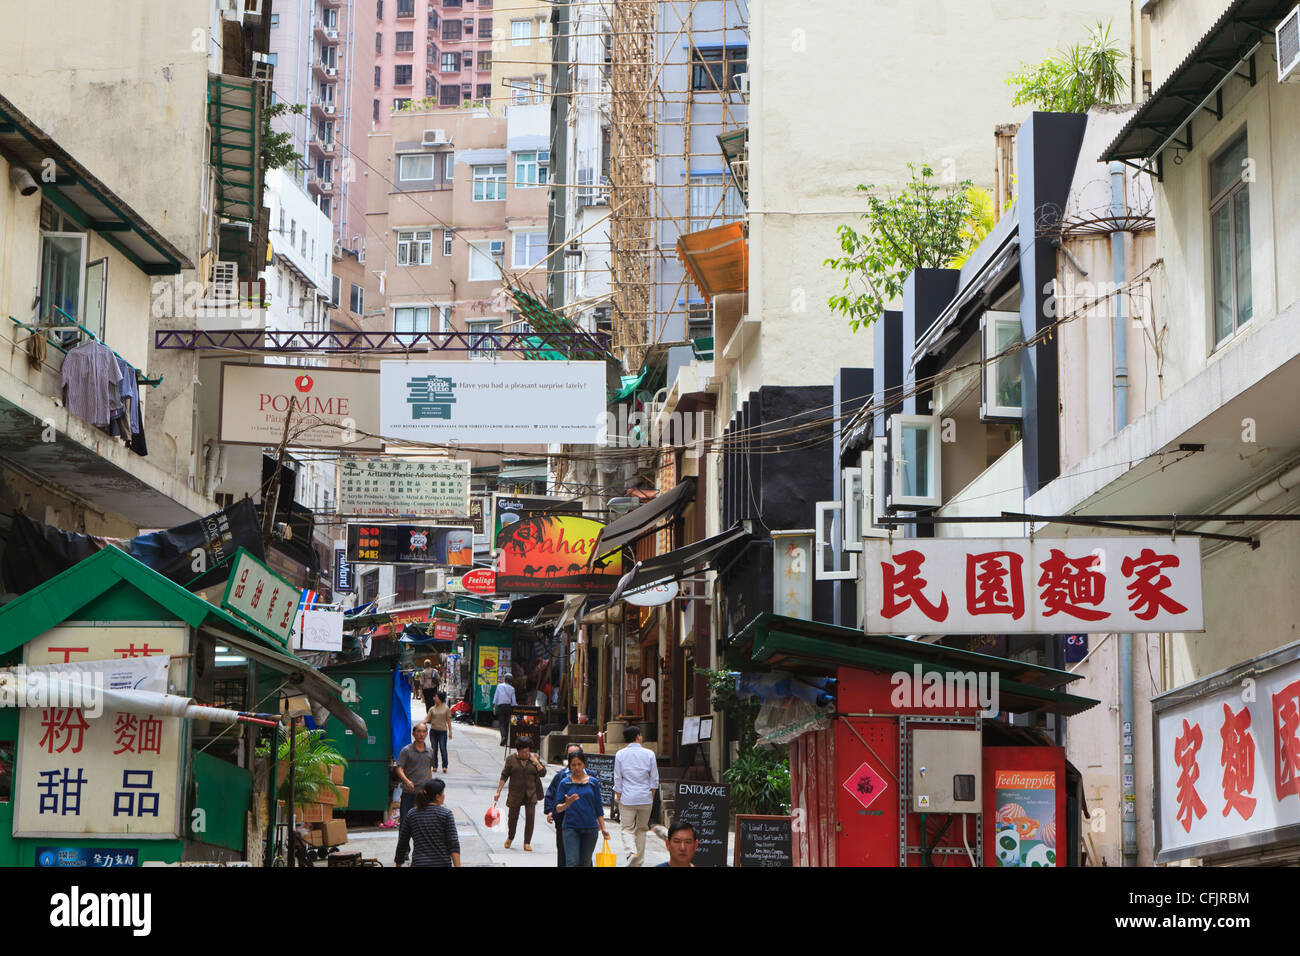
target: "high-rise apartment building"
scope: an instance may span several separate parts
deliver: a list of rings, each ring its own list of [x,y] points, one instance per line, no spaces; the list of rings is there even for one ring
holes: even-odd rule
[[[343,249],[358,250],[364,246],[365,192],[361,174],[367,163],[366,150],[371,124],[367,77],[371,71],[370,0],[278,0],[271,16],[270,58],[275,69],[274,89],[275,101],[306,106],[302,114],[284,114],[273,121],[275,129],[292,133],[292,145],[303,161],[295,176],[333,225],[334,242]]]

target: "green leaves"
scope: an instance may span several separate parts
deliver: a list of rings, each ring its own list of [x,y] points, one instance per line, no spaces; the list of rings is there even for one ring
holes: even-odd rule
[[[824,260],[824,265],[846,273],[843,283],[844,294],[830,297],[829,307],[846,315],[854,332],[878,319],[888,305],[901,296],[906,277],[917,268],[943,268],[967,250],[968,240],[962,231],[969,209],[969,179],[949,187],[934,183],[934,171],[928,164],[909,165],[910,183],[896,194],[878,195],[874,186],[860,185],[858,190],[867,194],[868,211],[861,217],[868,225],[863,233],[846,224],[836,229],[843,255]]]
[[[781,815],[788,812],[790,801],[790,777],[787,751],[783,747],[780,751],[756,750],[742,751],[723,775],[723,780],[731,786],[731,803],[736,813]]]
[[[287,112],[298,116],[305,112],[305,106],[301,104],[288,104],[281,101],[270,105],[263,112],[263,122],[261,155],[264,171],[277,169],[295,162],[302,162],[302,156],[293,149],[292,144],[293,137],[291,132],[278,132],[274,130],[271,121]]]
[[[1039,110],[1057,112],[1085,112],[1093,106],[1118,102],[1129,86],[1120,68],[1127,55],[1111,38],[1111,24],[1099,22],[1085,44],[1076,44],[1047,58],[1036,66],[1024,64],[1005,81],[1017,90],[1013,105],[1031,104]]]
[[[294,789],[294,802],[296,806],[305,806],[319,802],[320,795],[327,789],[337,798],[342,795],[331,777],[331,766],[347,766],[348,761],[324,737],[324,730],[299,731],[293,747]],[[290,757],[290,746],[288,732],[282,726],[277,733],[277,762],[288,764]],[[279,786],[279,799],[288,799],[288,774]],[[265,759],[269,754],[269,747],[264,740],[257,748],[257,757]]]

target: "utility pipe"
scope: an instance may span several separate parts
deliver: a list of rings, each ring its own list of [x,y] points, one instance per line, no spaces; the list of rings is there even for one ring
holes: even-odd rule
[[[1120,633],[1118,645],[1120,670],[1121,780],[1122,855],[1124,867],[1135,867],[1138,860],[1134,736],[1134,686],[1133,633]],[[1116,294],[1111,298],[1114,304],[1113,323],[1114,358],[1115,434],[1121,432],[1128,423],[1127,321],[1124,295]],[[1111,212],[1116,222],[1125,216],[1125,184],[1124,165],[1113,161],[1110,165],[1112,201]],[[1113,227],[1110,234],[1113,284],[1117,291],[1125,285],[1125,262],[1123,232]]]
[[[1259,487],[1232,505],[1222,510],[1222,514],[1247,514],[1258,505],[1269,502],[1300,486],[1300,466],[1296,466],[1278,477]],[[1201,526],[1198,530],[1205,531],[1216,531],[1226,526],[1227,522],[1216,520]]]

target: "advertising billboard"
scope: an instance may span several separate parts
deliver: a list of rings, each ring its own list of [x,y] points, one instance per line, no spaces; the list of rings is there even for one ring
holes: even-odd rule
[[[370,564],[420,564],[471,567],[473,562],[473,530],[468,527],[447,527],[428,525],[395,525],[349,524],[347,530],[347,557],[352,562]]]
[[[606,555],[589,570],[587,563],[603,523],[592,519],[565,514],[543,514],[523,519],[507,526],[500,536],[496,575],[497,592],[572,593],[610,593],[615,588],[622,574],[621,554],[617,552]]]
[[[383,449],[379,435],[378,372],[331,369],[312,367],[221,363],[219,434],[222,443],[278,447],[284,435],[285,419],[293,409],[290,446],[377,451]]]

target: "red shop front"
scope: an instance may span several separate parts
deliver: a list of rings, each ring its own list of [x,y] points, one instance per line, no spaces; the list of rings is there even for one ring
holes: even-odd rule
[[[1060,691],[1075,675],[1017,661],[765,613],[733,641],[733,654],[747,654],[747,664],[733,657],[733,666],[750,671],[764,667],[807,679],[836,678],[834,711],[820,727],[790,741],[792,811],[797,818],[796,863],[805,866],[1065,866],[1077,861],[1082,812],[1081,779],[1045,731],[1010,723],[1008,714],[1076,714],[1098,703]]]

